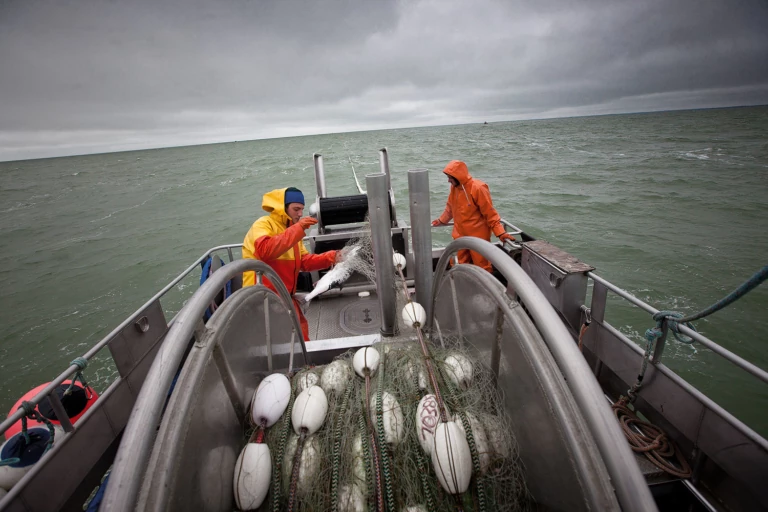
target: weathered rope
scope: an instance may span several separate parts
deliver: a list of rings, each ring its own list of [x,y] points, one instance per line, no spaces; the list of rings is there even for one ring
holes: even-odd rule
[[[639,419],[633,411],[627,407],[628,400],[625,396],[613,404],[612,408],[616,417],[619,421],[623,432],[630,444],[633,451],[642,453],[655,465],[664,471],[674,476],[685,479],[691,477],[691,470],[690,466],[675,443],[670,439],[662,429],[646,421]],[[677,465],[673,464],[669,459],[673,457],[677,461]]]
[[[302,427],[300,436],[297,442],[297,446],[294,458],[288,496],[288,503],[287,512],[293,512],[296,498],[299,476],[301,465],[301,458],[307,437],[307,429]]]
[[[79,380],[83,386],[85,393],[91,395],[86,397],[89,399],[93,396],[89,386],[82,373],[88,365],[88,361],[82,357],[76,357],[69,365],[76,365],[78,369],[71,380],[70,385],[64,393],[64,396],[71,394],[75,387],[76,382]]]
[[[761,284],[768,278],[768,265],[766,265],[729,294],[710,306],[694,314],[683,317],[681,314],[669,311],[660,311],[652,316],[657,323],[656,329],[661,330],[665,321],[676,339],[681,342],[688,344],[693,343],[693,339],[680,333],[679,326],[681,324],[685,325],[695,331],[696,330],[690,322],[704,318],[722,309],[736,301]]]
[[[428,476],[430,472],[428,464],[421,450],[420,446],[414,448],[413,453],[415,454],[417,465],[419,472],[419,476],[424,494],[424,498],[426,503],[427,512],[436,512],[437,508],[434,495],[430,486]]]
[[[55,435],[55,430],[53,424],[44,416],[28,401],[23,401],[19,408],[24,410],[25,414],[21,419],[22,426],[21,433],[26,444],[29,445],[32,441],[28,431],[27,418],[29,417],[41,423],[44,423],[48,429],[50,435],[46,443],[46,447],[43,454],[47,453],[53,446]],[[5,466],[13,465],[20,462],[20,458],[16,457],[8,457],[10,458],[0,460],[0,467]]]
[[[370,397],[371,399],[370,380],[370,372],[366,367],[365,372],[365,384],[364,409],[366,417],[366,421],[368,426],[367,433],[367,437],[371,447],[374,471],[375,485],[376,508],[377,512],[384,512],[384,496],[382,488],[382,480],[380,456],[380,451],[377,446],[375,431],[371,418]]]
[[[362,415],[358,415],[358,427],[360,434],[365,466],[366,482],[369,505],[373,508],[373,503],[370,502],[376,502],[376,491],[374,483],[374,470],[370,445],[368,441],[369,436],[365,420]]]

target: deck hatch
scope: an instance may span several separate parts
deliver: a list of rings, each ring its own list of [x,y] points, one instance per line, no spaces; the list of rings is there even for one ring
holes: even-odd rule
[[[369,298],[353,302],[344,307],[340,312],[340,327],[348,333],[356,335],[371,334],[379,332],[381,326],[380,309],[377,300]]]

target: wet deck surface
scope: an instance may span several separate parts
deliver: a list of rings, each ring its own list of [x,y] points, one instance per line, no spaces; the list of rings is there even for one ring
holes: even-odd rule
[[[312,301],[305,313],[309,325],[310,339],[326,339],[337,338],[368,334],[375,334],[379,332],[381,323],[379,302],[374,293],[368,297],[348,296],[341,296],[324,299],[317,299]]]
[[[379,334],[381,326],[381,317],[379,301],[374,291],[368,297],[360,297],[356,295],[330,297],[313,300],[304,312],[309,325],[310,340],[341,338],[362,335]],[[403,324],[399,310],[396,314],[400,334],[412,334],[414,331]]]

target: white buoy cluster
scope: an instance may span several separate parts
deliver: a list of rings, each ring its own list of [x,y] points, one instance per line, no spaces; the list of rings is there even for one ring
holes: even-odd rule
[[[272,477],[272,458],[269,447],[265,442],[265,430],[274,425],[283,415],[291,401],[291,383],[285,375],[276,373],[268,376],[260,383],[251,401],[251,420],[257,428],[250,440],[242,450],[236,462],[233,482],[236,505],[241,510],[253,510],[261,506],[268,494]],[[309,488],[317,475],[320,464],[318,441],[314,435],[322,426],[328,410],[327,395],[320,385],[321,377],[313,371],[307,371],[300,374],[297,380],[296,387],[299,392],[294,401],[291,416],[291,422],[295,435],[288,440],[284,455],[283,480],[285,487],[291,482],[296,483],[298,492],[302,492]],[[342,364],[327,367],[322,384],[335,394],[345,387],[344,381],[349,378],[349,367],[343,368]]]
[[[233,482],[236,505],[241,510],[250,510],[258,508],[266,497],[269,490],[272,474],[272,460],[269,448],[264,442],[264,430],[274,425],[281,417],[290,403],[291,391],[291,383],[284,374],[272,374],[263,379],[253,396],[251,403],[251,419],[258,429],[250,441],[242,450],[236,462]]]
[[[420,464],[431,467],[430,474],[442,490],[441,507],[467,499],[458,497],[474,488],[473,479],[496,474],[502,456],[506,457],[511,451],[501,422],[496,422],[484,406],[459,413],[439,404],[439,390],[434,389],[435,381],[452,392],[451,409],[461,409],[457,397],[465,390],[473,388],[479,370],[467,356],[457,351],[443,351],[432,362],[439,371],[439,380],[427,376],[427,365],[411,347],[387,344],[358,349],[349,359],[336,360],[325,366],[301,370],[291,381],[285,375],[274,374],[263,379],[251,401],[250,419],[258,428],[237,459],[234,478],[236,505],[241,510],[259,509],[273,488],[278,494],[273,498],[287,506],[287,511],[321,508],[319,500],[335,498],[334,509],[343,512],[383,510],[391,506],[390,499],[397,499],[397,510],[420,512],[427,510],[417,493],[403,504],[402,497],[393,496],[403,463],[414,472],[414,462],[401,461],[403,447],[423,453]],[[419,403],[411,402],[405,409],[399,400],[406,391],[420,395]],[[282,464],[276,469],[270,448],[282,451]],[[279,430],[269,436],[271,446],[266,445],[265,431],[277,424]],[[479,464],[479,474],[474,475],[473,456]],[[292,387],[296,395],[291,406]],[[339,444],[335,439],[348,439]],[[483,422],[474,412],[478,410]]]
[[[433,468],[440,484],[445,491],[453,495],[458,495],[467,491],[472,477],[472,457],[467,434],[460,418],[452,418],[439,397],[439,389],[434,389],[434,394],[425,394],[417,406],[417,437],[423,450],[431,459]],[[446,376],[457,389],[468,389],[472,382],[474,374],[474,368],[472,362],[462,354],[454,353],[445,358],[443,368]],[[426,310],[418,303],[410,300],[410,295],[404,283],[404,294],[407,303],[401,312],[404,324],[417,330],[427,366],[427,372],[434,373],[429,362],[428,349],[422,337],[420,329],[426,322]],[[481,467],[486,471],[490,460],[487,447],[488,441],[475,417],[468,417],[476,448],[479,453]],[[394,252],[393,263],[404,282],[405,256]],[[419,374],[418,385],[421,391],[426,391],[426,378]],[[433,373],[431,379],[434,386],[438,385]],[[414,374],[412,365],[408,372]]]

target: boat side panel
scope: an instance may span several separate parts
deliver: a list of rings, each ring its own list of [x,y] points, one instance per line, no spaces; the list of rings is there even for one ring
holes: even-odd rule
[[[157,342],[167,330],[167,325],[162,308],[159,301],[155,301],[139,314],[136,322],[127,326],[114,338],[108,342],[108,347],[121,377],[125,378],[145,356],[148,352],[155,348]],[[139,380],[143,383],[143,375]]]
[[[132,363],[132,367],[123,367],[126,372],[125,378],[119,378],[101,395],[94,405],[78,421],[73,432],[58,441],[43,463],[36,466],[22,479],[6,497],[3,510],[26,510],[32,512],[54,510],[82,509],[82,503],[101,479],[98,468],[107,468],[111,463],[118,439],[127,423],[130,413],[143,381],[166,332],[166,325],[160,304],[156,301],[147,307],[141,316],[151,318],[148,331],[142,332],[129,324],[111,340],[109,344],[133,343],[144,348],[139,352],[135,352],[137,359]],[[78,503],[78,496],[84,499]]]
[[[690,460],[698,449],[718,466],[719,471],[708,471],[714,480],[708,481],[705,473],[699,475],[706,486],[718,488],[718,494],[724,497],[730,495],[734,501],[752,503],[744,508],[766,507],[768,503],[768,489],[765,485],[765,476],[768,469],[768,453],[763,445],[741,431],[748,427],[740,429],[735,426],[735,418],[728,418],[720,408],[698,393],[662,364],[649,366],[636,405],[649,420],[663,428],[681,447],[685,456]],[[584,339],[586,357],[600,361],[598,379],[605,390],[615,397],[625,393],[636,377],[642,361],[642,350],[636,346],[629,346],[604,325],[593,322]]]
[[[460,265],[450,271],[441,284],[435,303],[435,315],[444,338],[458,333],[460,325],[463,336],[472,346],[476,356],[488,366],[498,357],[499,376],[498,385],[504,396],[507,412],[511,417],[529,490],[540,507],[555,510],[617,510],[618,506],[606,469],[599,459],[598,451],[574,405],[566,384],[545,344],[523,309],[515,302],[495,303],[482,283],[499,288],[499,295],[505,293],[500,285],[483,271],[468,265]],[[499,355],[495,357],[497,308],[504,316]]]
[[[272,371],[283,370],[292,330],[291,319],[275,293],[258,285],[239,290],[218,309],[209,321],[201,338],[194,344],[177,383],[175,391],[167,407],[145,476],[139,506],[142,510],[231,510],[233,506],[232,476],[237,455],[245,442],[242,421],[238,419],[233,401],[224,384],[221,372],[226,372],[235,392],[243,392],[235,398],[246,406],[260,380],[270,372],[268,361],[272,358]],[[297,365],[304,363],[297,345],[295,357]],[[220,351],[218,366],[214,355],[216,349]],[[268,332],[264,313],[269,315]],[[268,338],[272,346],[267,349]]]

